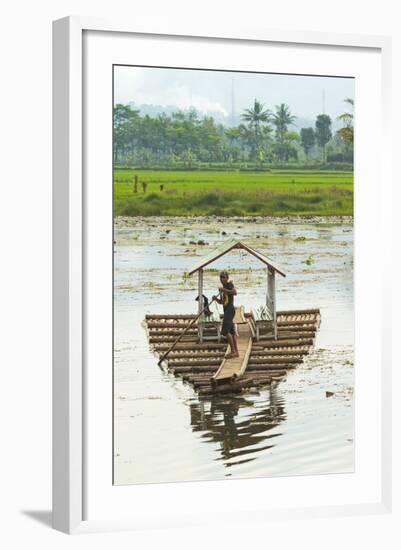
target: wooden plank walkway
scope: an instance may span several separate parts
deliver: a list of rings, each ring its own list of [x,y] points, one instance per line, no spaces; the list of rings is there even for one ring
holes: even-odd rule
[[[238,333],[237,340],[239,357],[231,358],[227,359],[225,356],[222,362],[216,373],[213,376],[211,380],[217,383],[221,383],[224,381],[233,380],[242,376],[247,368],[252,346],[252,337],[250,328],[247,322],[238,326]]]

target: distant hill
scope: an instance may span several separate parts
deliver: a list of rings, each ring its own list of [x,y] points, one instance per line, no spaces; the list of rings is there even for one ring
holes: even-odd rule
[[[189,109],[181,109],[174,105],[167,105],[141,104],[139,105],[134,102],[130,102],[129,104],[132,109],[139,110],[142,115],[148,115],[154,117],[163,113],[169,116],[176,112],[181,111],[189,111]],[[202,112],[192,106],[192,109],[196,110],[199,116],[199,117],[208,116],[212,116],[215,120],[215,121],[225,125],[232,125],[228,119],[231,117],[225,117],[223,113],[210,111],[206,112]]]
[[[313,119],[301,117],[297,117],[295,124],[290,128],[294,129],[299,132],[302,128],[314,127],[315,125],[315,120]],[[342,127],[342,123],[334,118],[335,117],[331,117],[332,119],[332,128],[334,131]]]
[[[143,115],[148,115],[152,117],[155,117],[163,113],[169,116],[181,109],[174,105],[168,105],[164,106],[155,104],[141,104],[139,105],[134,102],[130,102],[129,105],[132,109],[137,110]],[[240,114],[235,114],[234,118],[230,115],[225,116],[222,112],[215,111],[202,112],[198,109],[192,108],[198,112],[199,117],[208,116],[212,116],[215,121],[227,127],[236,126],[242,122]],[[295,123],[289,128],[299,132],[301,128],[314,127],[315,125],[315,120],[310,118],[301,117],[297,117]],[[341,122],[332,117],[332,127],[334,131],[342,127]],[[184,109],[184,111],[188,111],[190,109]]]

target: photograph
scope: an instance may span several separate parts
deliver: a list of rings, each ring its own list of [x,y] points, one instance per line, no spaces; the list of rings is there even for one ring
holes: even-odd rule
[[[354,469],[354,218],[354,78],[337,75],[294,74],[147,66],[113,65],[112,149],[113,239],[109,247],[113,262],[113,485],[352,473]]]

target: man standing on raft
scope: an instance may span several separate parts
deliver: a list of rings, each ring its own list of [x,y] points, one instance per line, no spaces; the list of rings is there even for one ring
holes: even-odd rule
[[[238,357],[239,355],[234,325],[233,321],[235,316],[234,297],[237,293],[237,292],[232,281],[229,281],[229,275],[227,271],[222,271],[220,274],[220,281],[222,286],[219,289],[219,297],[215,296],[214,298],[218,303],[223,305],[224,313],[222,331],[222,335],[226,337],[230,347],[230,352],[225,358],[231,358]]]

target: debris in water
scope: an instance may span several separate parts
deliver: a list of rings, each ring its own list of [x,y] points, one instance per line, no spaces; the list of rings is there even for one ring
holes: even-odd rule
[[[305,262],[308,266],[312,265],[313,261],[313,259],[311,255],[305,260]]]

